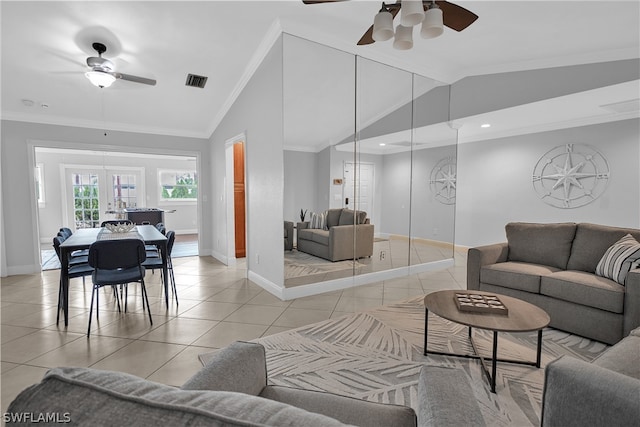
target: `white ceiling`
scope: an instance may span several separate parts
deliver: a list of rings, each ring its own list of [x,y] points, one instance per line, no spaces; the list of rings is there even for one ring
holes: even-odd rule
[[[412,51],[395,51],[389,42],[357,47],[356,42],[371,24],[381,2],[356,0],[330,4],[304,5],[301,0],[281,1],[231,1],[59,2],[1,1],[2,118],[6,119],[208,138],[270,44],[283,31],[448,83],[470,75],[606,61],[639,57],[639,1],[460,1],[456,3],[476,13],[480,19],[460,33],[447,29],[441,38],[430,40],[416,39]],[[96,56],[90,45],[95,41],[106,43],[108,50],[104,56],[114,61],[119,72],[157,79],[154,87],[117,80],[109,89],[93,87],[84,76],[86,56]],[[564,102],[555,104],[550,120],[562,121],[564,112],[573,111],[566,120],[580,120],[573,108],[576,104],[567,97]],[[618,97],[602,96],[612,103],[638,98],[638,84],[617,91]],[[210,77],[204,89],[186,87],[184,83],[188,72]],[[601,99],[587,95],[576,102],[597,104]],[[522,111],[515,110],[504,116],[511,120]],[[323,135],[321,139],[340,140],[336,135]],[[22,100],[33,100],[33,106],[26,106]],[[298,143],[316,146],[316,140]]]

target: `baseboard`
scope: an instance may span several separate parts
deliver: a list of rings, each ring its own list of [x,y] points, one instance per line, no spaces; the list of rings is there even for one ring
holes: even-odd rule
[[[182,230],[174,230],[176,235],[194,234],[198,234],[198,230],[196,229],[184,229]]]
[[[7,276],[11,276],[15,275],[30,274],[42,272],[41,267],[38,263],[37,265],[27,265],[13,266],[7,267]]]
[[[236,258],[230,258],[223,254],[214,250],[209,251],[209,255],[224,264],[228,266],[232,266],[236,264]]]
[[[248,279],[252,282],[261,287],[273,295],[282,300],[286,300],[284,297],[283,292],[284,288],[281,287],[250,270],[248,270]]]
[[[338,279],[281,289],[282,296],[275,295],[284,300],[288,300],[330,292],[387,280],[404,277],[414,274],[423,272],[440,270],[448,268],[454,265],[454,259],[446,259],[448,260],[436,261],[430,263],[404,267],[352,276]]]

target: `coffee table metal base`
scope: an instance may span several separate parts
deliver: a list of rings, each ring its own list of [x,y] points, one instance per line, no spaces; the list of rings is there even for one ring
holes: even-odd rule
[[[468,326],[468,336],[474,352],[474,354],[463,354],[443,352],[433,351],[429,351],[427,347],[428,333],[428,325],[429,311],[425,308],[425,323],[424,346],[424,355],[437,355],[461,357],[481,360],[480,361],[483,371],[490,385],[492,393],[496,393],[496,378],[497,362],[517,364],[530,366],[534,366],[539,369],[541,365],[542,335],[542,329],[538,330],[537,344],[536,361],[528,361],[509,359],[502,359],[497,357],[498,339],[498,331],[493,330],[493,339],[491,365],[491,374],[489,371],[486,360],[480,353],[473,337],[472,331],[472,327]]]

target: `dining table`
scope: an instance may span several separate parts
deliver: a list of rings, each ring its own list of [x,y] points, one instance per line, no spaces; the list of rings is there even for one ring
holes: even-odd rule
[[[158,248],[162,261],[163,282],[166,306],[169,307],[168,288],[167,239],[154,225],[136,225],[133,229],[125,233],[119,233],[113,232],[104,227],[79,229],[75,232],[60,245],[61,267],[61,274],[60,286],[62,287],[63,309],[65,326],[68,326],[68,305],[69,283],[69,260],[71,255],[74,251],[86,249],[90,248],[91,244],[99,240],[125,238],[138,238],[143,240],[146,245],[152,245]]]

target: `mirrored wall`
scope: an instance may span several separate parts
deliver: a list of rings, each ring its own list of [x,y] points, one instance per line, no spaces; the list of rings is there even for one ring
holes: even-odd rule
[[[457,132],[449,126],[449,87],[431,79],[284,33],[283,39],[284,196],[285,244],[285,287],[290,287],[394,270],[406,274],[409,267],[453,258]],[[287,249],[287,234],[294,235]]]

